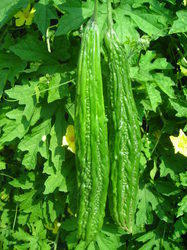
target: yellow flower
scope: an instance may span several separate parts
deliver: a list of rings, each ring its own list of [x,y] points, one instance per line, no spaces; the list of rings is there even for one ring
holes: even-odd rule
[[[34,8],[30,9],[30,3],[26,8],[21,11],[20,11],[14,16],[16,19],[16,26],[19,26],[17,27],[24,25],[24,24],[29,25],[33,24],[32,23],[32,19],[33,21],[34,14],[36,10]]]
[[[74,127],[73,125],[69,125],[67,128],[65,136],[63,136],[62,146],[68,146],[68,150],[69,150],[74,153],[75,153],[75,138]]]
[[[175,153],[176,153],[180,152],[178,153],[182,154],[187,157],[187,137],[183,131],[182,132],[182,128],[181,130],[180,128],[179,135],[178,137],[170,136],[170,139],[174,147],[175,151]]]

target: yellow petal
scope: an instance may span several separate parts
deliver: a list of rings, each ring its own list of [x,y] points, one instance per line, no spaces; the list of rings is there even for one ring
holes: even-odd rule
[[[19,26],[17,27],[24,25],[25,21],[25,18],[23,17],[19,17],[21,18],[16,19],[16,26]]]
[[[72,141],[76,140],[75,139],[74,136],[75,138],[74,130],[74,126],[72,125],[70,125],[67,127],[66,136]]]
[[[170,139],[174,147],[175,151],[175,153],[179,153],[178,152],[182,154],[187,157],[187,137],[184,132],[180,129],[179,134],[179,136],[178,137],[170,136]]]
[[[28,25],[28,26],[32,24],[33,16],[29,16],[26,20],[26,23],[24,24]]]
[[[179,132],[179,137],[186,137],[184,132],[183,132],[181,128]]]
[[[178,151],[186,157],[187,157],[187,148],[182,148]]]
[[[29,14],[34,16],[34,14],[36,11],[35,7],[34,9],[33,7],[30,12],[31,13]]]
[[[69,150],[73,153],[75,153],[75,142],[73,142],[69,144],[68,150]]]
[[[63,136],[62,146],[68,146],[68,150],[69,150],[74,153],[75,153],[75,138],[74,127],[73,125],[69,125],[66,130],[66,134],[67,135]]]
[[[21,11],[17,12],[14,16],[15,18],[19,18],[23,16],[23,12]]]

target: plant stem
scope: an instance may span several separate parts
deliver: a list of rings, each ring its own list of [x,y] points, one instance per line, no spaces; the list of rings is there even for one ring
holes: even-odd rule
[[[9,178],[13,179],[15,178],[11,176],[3,173],[0,173],[1,176],[9,177]]]
[[[111,28],[113,24],[112,15],[112,11],[111,0],[107,0],[107,8],[108,14],[107,12],[108,18],[107,16],[108,21],[108,25],[110,29]]]
[[[59,231],[58,231],[54,244],[54,250],[57,250],[58,243],[59,235]]]
[[[18,209],[18,205],[16,205],[16,210],[14,219],[12,228],[13,232],[15,227],[16,222]]]
[[[98,0],[95,0],[94,11],[94,20],[97,21],[98,5]]]

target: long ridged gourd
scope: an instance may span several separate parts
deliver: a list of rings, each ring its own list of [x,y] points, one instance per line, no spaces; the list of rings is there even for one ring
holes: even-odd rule
[[[78,66],[78,79],[76,93],[75,118],[76,161],[78,180],[79,201],[78,204],[78,238],[84,241],[89,242],[94,239],[98,231],[102,228],[106,202],[109,179],[109,167],[108,144],[107,122],[105,114],[101,69],[100,58],[100,43],[99,32],[96,20],[96,8],[95,10],[95,14],[92,19],[88,22],[83,34],[80,54]]]
[[[108,128],[109,132],[109,144],[111,169],[109,195],[109,202],[110,212],[115,222],[130,233],[132,233],[134,221],[134,216],[136,208],[136,199],[138,190],[139,172],[139,164],[141,148],[141,138],[137,112],[135,102],[133,96],[129,74],[129,67],[124,46],[119,41],[113,27],[110,1],[108,1],[108,30],[105,38],[105,42],[108,56],[108,64],[110,72],[110,78],[107,89],[108,95],[108,116],[109,124]]]

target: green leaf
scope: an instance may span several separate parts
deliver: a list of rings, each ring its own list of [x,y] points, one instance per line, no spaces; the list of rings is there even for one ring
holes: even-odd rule
[[[180,178],[181,184],[185,187],[187,187],[187,172],[183,173],[180,174]]]
[[[31,83],[31,86],[27,85],[17,85],[14,87],[6,91],[10,98],[12,98],[19,102],[21,106],[17,109],[13,109],[12,111],[6,113],[7,118],[5,123],[3,125],[3,134],[0,139],[0,144],[4,145],[4,143],[13,141],[16,137],[20,139],[28,132],[29,128],[35,124],[41,117],[42,116],[41,107],[36,107],[37,103],[36,104],[36,99],[34,98],[35,88],[35,83]],[[45,108],[46,110],[50,107],[46,106]],[[42,110],[44,114],[45,113],[44,108]],[[22,108],[22,105],[24,105],[24,108]]]
[[[33,198],[36,193],[36,191],[35,190],[32,190],[28,191],[20,195],[18,195],[14,196],[16,202],[19,202],[19,206],[20,210],[23,210],[24,211],[29,208],[32,207],[33,199]]]
[[[13,237],[19,241],[30,241],[32,238],[29,234],[20,228],[19,228],[17,232],[14,233]]]
[[[57,172],[56,174],[53,174],[49,176],[45,182],[45,189],[44,194],[46,194],[53,193],[57,187],[60,187],[62,192],[67,192],[67,189],[65,179],[62,175],[61,172]]]
[[[93,14],[93,2],[91,1],[83,2],[82,5],[79,1],[73,0],[71,2],[67,2],[60,7],[61,10],[66,12],[61,18],[59,22],[57,31],[56,32],[56,36],[63,35],[64,35],[70,32],[79,28],[86,20],[88,18]]]
[[[139,66],[140,67],[131,67],[131,71],[130,73],[132,78],[138,81],[138,82],[140,81],[144,82],[149,81],[155,82],[154,77],[157,73],[154,72],[157,71],[169,70],[173,68],[171,64],[166,61],[166,58],[157,58],[156,53],[153,51],[147,51],[145,55],[142,54],[140,59]],[[160,73],[159,76],[160,78]],[[171,86],[171,83],[170,84]]]
[[[55,10],[51,4],[50,5],[50,0],[40,0],[39,2],[34,5],[34,6],[36,10],[34,18],[35,23],[37,24],[38,28],[42,33],[45,37],[46,35],[47,28],[50,26],[50,20],[53,19],[57,19],[57,15]]]
[[[138,227],[142,227],[146,224],[148,224],[152,223],[152,217],[150,211],[150,204],[152,205],[153,209],[157,206],[158,202],[156,198],[150,191],[150,190],[145,187],[144,189],[139,189],[139,196],[138,194],[139,202],[137,206],[138,210],[138,211],[136,215],[136,224]]]
[[[6,169],[6,163],[1,160],[1,157],[0,160],[0,170],[2,170]]]
[[[68,85],[67,78],[61,77],[61,74],[57,73],[51,77],[49,84],[48,99],[48,103],[52,102],[56,100],[61,99],[68,95]],[[63,83],[62,81],[63,79]]]
[[[28,175],[28,176],[23,175],[19,178],[15,179],[14,180],[9,182],[10,185],[16,188],[20,188],[24,190],[31,189],[33,186],[33,180],[30,180],[34,177],[33,176],[31,171]]]
[[[177,112],[176,116],[179,117],[185,117],[186,119],[187,115],[187,106],[186,101],[185,101],[178,99],[172,100],[174,99],[170,99],[170,102],[172,106]]]
[[[166,226],[161,223],[160,223],[157,228],[147,232],[141,236],[136,239],[138,242],[142,242],[144,244],[139,248],[137,249],[144,250],[153,250],[151,249],[159,250],[161,245],[162,247],[163,245],[163,249],[167,249],[169,250],[170,248],[167,248],[164,247],[169,245],[171,247],[170,242],[169,243],[165,237],[164,239],[165,230]],[[175,248],[171,248],[172,250],[173,249]]]
[[[186,212],[187,214],[187,195],[185,196],[184,196],[182,200],[180,200],[182,201],[178,203],[179,208],[177,212],[177,217],[179,217],[185,214]]]
[[[62,146],[62,139],[65,134],[66,128],[67,125],[65,120],[64,119],[64,114],[65,116],[64,110],[63,108],[59,108],[56,114],[56,118],[54,126],[52,128],[50,133],[51,137],[50,144],[50,148],[49,146],[52,155],[51,158],[56,170],[60,170],[61,168],[62,163],[65,159],[65,151],[63,147]]]
[[[80,241],[76,247],[75,250],[84,250],[86,247],[86,242],[84,241]]]
[[[136,29],[136,25],[132,19],[124,15],[124,12],[122,11],[118,8],[115,12],[115,19],[116,21],[115,26],[114,26],[117,33],[119,39],[121,43],[126,43],[130,40],[131,41],[137,41],[139,38],[139,34]],[[125,23],[127,25],[121,25],[121,23]]]
[[[124,3],[122,4],[121,4],[119,10],[125,15],[130,16],[133,21],[135,22],[139,29],[140,29],[146,33],[151,36],[155,36],[153,37],[156,38],[160,36],[164,36],[167,32],[167,30],[169,18],[166,14],[165,16],[164,13],[165,12],[159,11],[156,12],[146,8],[142,7],[138,9],[135,9],[130,6],[130,5]],[[167,9],[164,9],[164,11],[167,11]]]
[[[183,32],[187,32],[187,26],[186,28],[187,18],[187,11],[185,10],[179,10],[181,11],[177,11],[176,14],[178,18],[178,19],[174,21],[172,26],[169,32],[169,34],[171,34]]]
[[[47,140],[44,141],[42,140],[43,136],[47,136],[50,132],[51,126],[51,121],[52,120],[48,119],[32,129],[30,133],[25,136],[19,144],[18,147],[21,151],[28,151],[25,155],[23,159],[22,164],[28,169],[34,169],[36,165],[37,161],[37,154],[40,153],[42,157],[44,157],[46,160],[48,156],[48,151]]]
[[[77,226],[77,219],[75,218],[68,218],[70,219],[67,218],[62,224],[61,226],[63,230],[64,229],[66,231],[70,232],[76,230]]]
[[[153,181],[154,179],[156,174],[158,169],[157,170],[157,165],[155,159],[154,161],[154,165],[151,171],[150,172],[150,176]]]
[[[161,161],[161,163],[159,167],[160,169],[160,175],[161,177],[165,177],[169,175],[173,181],[178,182],[179,180],[179,173],[183,171],[184,171],[184,166],[185,162],[183,163],[180,158],[176,158],[173,154],[173,156],[169,155],[171,156],[167,156],[169,157],[163,155],[160,159]]]
[[[14,45],[10,47],[10,50],[18,56],[23,60],[31,62],[32,61],[41,61],[39,60],[46,61],[50,61],[51,64],[56,63],[57,63],[56,59],[53,57],[51,55],[47,50],[47,46],[42,42],[38,39],[36,35],[29,35],[31,34],[27,35],[21,39]]]
[[[6,86],[7,81],[9,81],[13,84],[14,83],[16,78],[20,72],[24,71],[24,70],[26,66],[26,62],[23,61],[18,57],[11,53],[8,53],[0,52],[0,83],[1,81],[0,88],[0,97],[1,97],[5,86]]]
[[[186,234],[187,222],[187,216],[186,213],[184,217],[180,217],[176,222],[174,225],[175,230],[174,233],[174,237],[175,239],[180,238],[181,238],[182,235]]]
[[[66,180],[65,179],[61,172],[61,167],[65,158],[65,152],[63,147],[62,146],[62,138],[65,133],[66,127],[66,123],[64,119],[64,110],[63,108],[59,108],[56,114],[56,118],[55,123],[51,130],[50,135],[51,137],[50,142],[50,146],[49,148],[51,152],[51,162],[47,163],[50,165],[45,165],[44,172],[50,175],[47,179],[45,183],[45,189],[44,194],[48,194],[54,192],[57,187],[59,187],[60,191],[67,192]]]
[[[181,191],[177,189],[173,183],[167,181],[167,182],[159,180],[158,180],[156,181],[155,182],[155,187],[157,191],[163,195],[169,196],[178,194]]]
[[[23,85],[21,86],[17,85],[14,87],[8,90],[6,90],[6,93],[9,97],[18,101],[20,105],[25,105],[24,111],[23,114],[24,117],[24,114],[28,121],[32,118],[33,112],[35,111],[36,101],[34,97],[36,83],[32,83],[31,86],[27,85]]]
[[[27,246],[27,248],[36,250],[39,249],[43,249],[50,250],[50,247],[47,242],[46,235],[46,228],[45,230],[41,220],[37,220],[34,224],[31,224],[31,230],[32,235],[31,235],[20,228],[14,233],[13,234],[14,239],[18,239],[16,240],[20,241],[19,246],[21,245],[25,247]],[[29,242],[26,245],[21,243],[22,242]],[[20,249],[18,248],[16,247],[16,249]],[[43,248],[44,247],[46,248]]]
[[[8,113],[7,112],[7,117],[11,112],[11,118],[12,120],[7,119],[6,122],[6,126],[3,127],[3,134],[0,139],[0,145],[2,145],[6,143],[6,142],[10,142],[17,138],[21,139],[27,132],[29,128],[30,124],[31,121],[28,122],[25,117],[23,117],[22,115],[22,111],[17,109],[14,109],[14,110]],[[22,120],[22,116],[23,118]]]
[[[105,233],[101,232],[96,236],[96,241],[99,247],[99,249],[107,250],[108,249],[114,250],[118,248],[120,246],[120,242],[119,237],[114,234],[109,234],[108,232],[107,236]]]
[[[1,84],[0,85],[0,99],[2,97],[3,91],[6,85],[7,80],[8,76],[8,70],[7,69],[3,70],[1,68],[0,75],[0,80]]]
[[[154,80],[158,87],[167,95],[171,98],[175,98],[174,90],[173,90],[172,86],[176,85],[175,84],[171,79],[172,78],[162,75],[164,74],[158,73],[153,75]]]
[[[155,88],[155,84],[154,83],[150,83],[150,82],[146,84],[146,87],[148,94],[151,104],[152,108],[153,111],[156,112],[156,109],[162,101],[160,94],[160,92]]]

